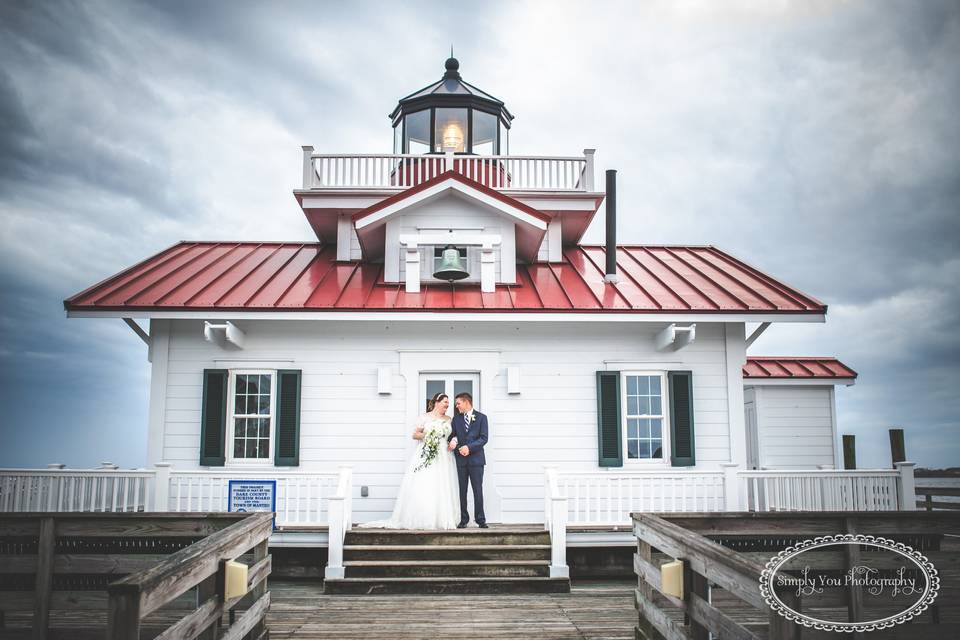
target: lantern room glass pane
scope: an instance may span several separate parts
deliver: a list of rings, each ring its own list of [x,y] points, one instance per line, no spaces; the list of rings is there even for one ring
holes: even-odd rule
[[[393,153],[396,154],[403,153],[403,149],[402,144],[403,142],[402,135],[403,122],[401,118],[397,123],[394,128]]]
[[[509,129],[505,126],[500,126],[500,155],[509,155]]]
[[[466,152],[467,114],[467,108],[437,108],[435,111],[434,150],[440,152],[451,150],[455,152]]]
[[[474,109],[472,114],[473,116],[472,131],[472,152],[479,155],[497,155],[497,129],[498,119],[496,115]]]
[[[405,147],[406,153],[417,154],[422,154],[430,152],[430,109],[412,113],[405,116]]]

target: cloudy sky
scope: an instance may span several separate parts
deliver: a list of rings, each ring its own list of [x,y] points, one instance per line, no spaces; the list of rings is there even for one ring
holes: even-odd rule
[[[595,146],[600,167],[619,169],[620,239],[624,242],[714,244],[830,304],[826,325],[775,325],[750,349],[753,354],[836,355],[861,373],[856,386],[838,390],[841,432],[857,434],[860,466],[888,466],[887,427],[904,427],[909,457],[926,466],[960,466],[960,299],[960,64],[960,3],[947,1],[857,2],[484,2],[480,3],[42,2],[6,0],[0,8],[0,466],[34,466],[56,461],[82,468],[106,459],[129,467],[144,463],[149,374],[145,345],[119,320],[65,319],[62,299],[182,239],[307,240],[312,234],[291,194],[300,176],[300,144],[312,144],[324,152],[389,152],[392,140],[387,115],[398,98],[440,77],[452,42],[465,79],[504,99],[515,116],[512,153],[572,155]],[[585,240],[603,241],[600,215]]]

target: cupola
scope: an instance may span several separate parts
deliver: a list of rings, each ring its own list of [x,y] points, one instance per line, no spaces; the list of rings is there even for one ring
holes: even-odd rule
[[[394,153],[419,154],[452,152],[461,154],[492,155],[508,155],[509,131],[513,117],[502,101],[464,81],[459,71],[459,60],[451,56],[445,63],[445,73],[441,79],[401,99],[390,116],[394,130]]]

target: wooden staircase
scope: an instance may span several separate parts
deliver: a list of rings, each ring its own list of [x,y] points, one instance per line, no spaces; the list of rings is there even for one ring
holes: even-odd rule
[[[344,545],[344,579],[326,579],[324,589],[326,594],[445,594],[566,593],[570,591],[569,578],[549,578],[550,552],[549,533],[543,530],[502,527],[492,527],[488,529],[472,528],[448,531],[389,530],[383,529],[353,529],[346,534]]]

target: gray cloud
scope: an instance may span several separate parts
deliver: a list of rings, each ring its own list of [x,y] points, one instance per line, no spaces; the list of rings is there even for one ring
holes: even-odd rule
[[[299,144],[329,151],[387,151],[392,141],[386,116],[397,99],[438,77],[450,43],[455,44],[465,79],[504,99],[517,117],[511,139],[514,153],[570,155],[595,146],[601,165],[620,170],[621,238],[628,242],[714,244],[830,304],[827,326],[773,326],[754,347],[753,353],[838,355],[861,373],[860,383],[839,393],[842,430],[859,434],[865,464],[885,463],[884,426],[903,426],[921,464],[960,464],[959,339],[953,330],[960,316],[955,284],[960,276],[960,119],[960,10],[955,2],[742,3],[720,2],[438,4],[203,2],[5,2],[0,10],[0,281],[2,342],[0,400],[11,409],[4,431],[27,425],[47,438],[41,447],[24,438],[0,451],[0,464],[43,464],[53,442],[77,464],[92,464],[104,456],[130,466],[142,462],[148,373],[142,343],[119,322],[63,319],[61,299],[181,239],[309,239],[311,233],[290,193],[299,176]],[[588,242],[603,239],[600,219],[587,233]],[[95,424],[100,437],[92,445],[86,436]]]

